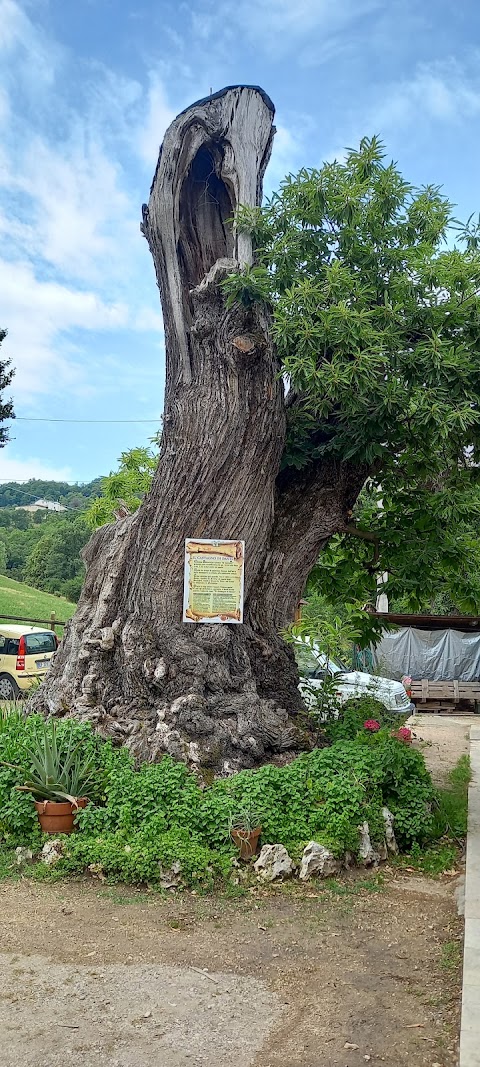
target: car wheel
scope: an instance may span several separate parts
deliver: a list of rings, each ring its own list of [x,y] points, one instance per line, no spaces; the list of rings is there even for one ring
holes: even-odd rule
[[[0,701],[17,701],[20,697],[20,690],[15,681],[9,676],[3,673],[0,677]]]

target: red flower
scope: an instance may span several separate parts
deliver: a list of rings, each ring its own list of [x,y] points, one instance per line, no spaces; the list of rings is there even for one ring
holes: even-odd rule
[[[381,727],[379,722],[371,719],[364,722],[364,728],[372,732],[377,732]]]
[[[409,744],[412,740],[412,733],[410,729],[406,727],[402,727],[395,732],[393,736],[399,740]]]

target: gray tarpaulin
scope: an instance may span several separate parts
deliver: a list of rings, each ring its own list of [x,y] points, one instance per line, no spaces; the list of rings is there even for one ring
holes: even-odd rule
[[[375,667],[380,674],[384,672],[387,677],[399,679],[404,675],[410,675],[412,679],[476,681],[480,679],[480,634],[465,633],[451,629],[428,631],[407,627],[394,632],[384,633],[382,639],[373,652]]]

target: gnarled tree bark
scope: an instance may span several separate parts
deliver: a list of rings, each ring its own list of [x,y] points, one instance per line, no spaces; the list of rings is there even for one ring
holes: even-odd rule
[[[232,87],[192,106],[174,120],[165,136],[142,225],[154,262],[164,315],[166,350],[166,394],[160,459],[151,491],[137,513],[96,531],[83,553],[87,570],[83,594],[46,681],[34,699],[36,706],[54,714],[70,713],[91,719],[103,733],[124,739],[139,757],[154,760],[166,753],[220,773],[257,763],[279,752],[302,745],[302,709],[293,654],[278,634],[290,622],[317,553],[335,530],[342,529],[365,473],[332,465],[311,467],[298,479],[278,473],[285,439],[284,388],[271,338],[268,311],[260,304],[227,308],[220,280],[252,262],[252,243],[246,234],[236,232],[231,220],[238,204],[254,206],[261,202],[262,182],[272,145],[274,108],[268,97],[256,87]],[[182,625],[184,538],[244,539],[246,547],[244,625]]]

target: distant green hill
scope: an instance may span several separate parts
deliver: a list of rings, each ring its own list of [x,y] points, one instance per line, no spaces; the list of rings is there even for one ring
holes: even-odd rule
[[[26,482],[11,482],[0,484],[0,508],[27,505],[40,498],[52,501],[58,501],[68,507],[79,510],[85,509],[93,498],[100,495],[103,478],[100,476],[88,483],[73,483],[31,479]]]
[[[61,597],[38,590],[21,582],[14,581],[0,574],[0,615],[15,616],[25,623],[33,619],[42,620],[48,622],[53,611],[57,620],[65,623],[75,613],[76,605]]]

